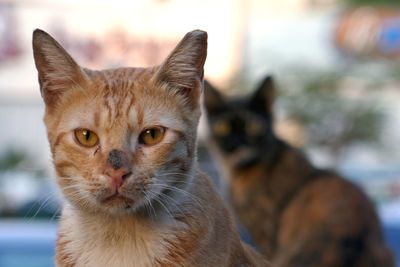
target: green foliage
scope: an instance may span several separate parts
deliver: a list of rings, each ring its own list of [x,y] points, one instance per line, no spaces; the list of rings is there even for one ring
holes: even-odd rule
[[[18,169],[23,163],[27,162],[28,158],[29,158],[27,154],[22,151],[17,149],[10,148],[3,152],[0,156],[0,171],[5,171],[9,170]]]
[[[14,171],[18,171],[29,172],[33,178],[43,179],[46,175],[46,171],[42,166],[38,166],[37,163],[32,155],[26,152],[22,149],[14,147],[10,147],[1,152],[0,157],[0,180],[2,177],[1,172]]]
[[[353,143],[365,143],[379,145],[385,116],[383,109],[379,107],[376,99],[359,94],[352,98],[352,88],[342,86],[342,80],[343,74],[337,73],[327,73],[329,74],[315,76],[306,80],[300,81],[297,90],[293,90],[293,88],[283,88],[279,100],[284,110],[288,117],[300,123],[305,128],[307,139],[306,145],[313,147],[323,147],[332,153],[333,156],[338,157],[341,151]],[[370,89],[362,88],[363,93]]]

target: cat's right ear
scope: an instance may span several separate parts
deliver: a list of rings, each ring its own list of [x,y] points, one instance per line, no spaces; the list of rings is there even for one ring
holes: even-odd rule
[[[272,76],[266,76],[250,99],[250,107],[256,111],[262,114],[268,114],[272,115],[273,113],[273,106],[275,99],[275,85],[274,80]]]
[[[38,75],[41,93],[45,102],[48,107],[52,107],[56,105],[62,93],[69,89],[76,86],[80,87],[84,86],[88,79],[86,75],[81,68],[59,43],[48,34],[40,29],[36,29],[33,33],[33,41],[32,41],[35,64],[38,71]]]
[[[161,65],[158,70],[155,77],[158,83],[167,85],[172,92],[184,96],[191,107],[196,108],[199,106],[201,92],[204,73],[203,69],[207,54],[207,33],[200,30],[196,30],[186,34],[184,37]]]
[[[221,93],[211,84],[206,80],[204,80],[204,105],[208,114],[213,115],[217,114],[221,111],[222,111],[225,105],[225,102],[223,97]]]

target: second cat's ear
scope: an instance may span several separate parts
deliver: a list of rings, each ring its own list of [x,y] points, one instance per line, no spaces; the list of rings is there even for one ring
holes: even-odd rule
[[[204,73],[203,69],[207,53],[207,33],[200,30],[196,30],[186,34],[176,47],[162,64],[156,74],[157,83],[166,83],[168,88],[187,97],[188,101],[193,107],[198,106],[202,87],[202,82]]]
[[[266,76],[259,86],[255,92],[252,96],[250,100],[250,107],[258,112],[262,113],[266,113],[270,115],[274,114],[273,113],[273,106],[275,98],[275,84],[272,76]]]
[[[59,43],[48,34],[40,29],[36,29],[33,33],[33,51],[35,63],[38,73],[41,93],[47,106],[51,107],[56,105],[62,93],[76,86],[82,87],[87,81],[87,76],[81,68]]]
[[[220,112],[224,108],[225,104],[224,98],[218,90],[206,80],[204,80],[204,105],[207,111],[208,115],[214,115]]]

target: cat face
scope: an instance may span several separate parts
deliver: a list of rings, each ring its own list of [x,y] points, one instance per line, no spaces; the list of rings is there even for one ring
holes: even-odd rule
[[[148,208],[155,203],[161,203],[186,186],[189,182],[195,151],[196,129],[200,115],[199,100],[202,85],[203,67],[206,57],[207,33],[200,31],[189,32],[160,66],[146,69],[138,68],[126,68],[96,71],[81,68],[53,38],[43,31],[35,30],[33,38],[33,44],[35,61],[39,74],[39,81],[43,98],[46,106],[45,121],[59,185],[64,195],[69,202],[78,208],[94,212],[103,211],[113,214],[125,214]]]
[[[223,96],[209,83],[205,81],[205,90],[204,101],[208,116],[208,120],[210,132],[210,137],[222,158],[232,168],[245,168],[253,164],[266,155],[271,147],[274,140],[274,136],[272,128],[272,111],[271,109],[274,98],[274,87],[272,79],[269,75],[262,83],[252,96],[230,99]]]

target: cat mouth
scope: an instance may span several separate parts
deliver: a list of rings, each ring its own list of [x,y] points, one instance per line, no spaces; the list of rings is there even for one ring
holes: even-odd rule
[[[103,199],[102,202],[104,203],[113,205],[124,204],[129,208],[132,204],[133,200],[125,196],[118,192],[115,192],[115,193]]]

